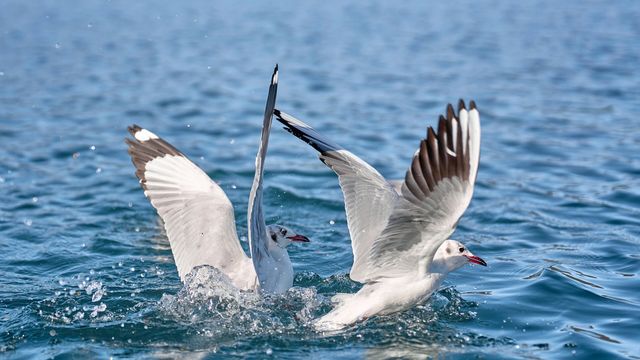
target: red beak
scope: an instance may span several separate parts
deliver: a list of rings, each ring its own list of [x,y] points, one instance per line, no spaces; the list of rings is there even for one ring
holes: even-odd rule
[[[287,238],[294,242],[310,242],[309,238],[306,237],[302,235],[297,235],[288,237]]]
[[[481,258],[477,256],[465,256],[468,258],[469,262],[484,266],[487,266],[487,263]]]

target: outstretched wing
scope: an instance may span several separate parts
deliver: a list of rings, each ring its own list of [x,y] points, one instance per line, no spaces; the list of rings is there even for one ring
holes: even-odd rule
[[[387,182],[379,172],[357,156],[339,146],[320,134],[310,126],[290,115],[276,109],[274,112],[278,120],[285,125],[286,130],[309,144],[320,153],[320,159],[338,175],[340,185],[343,192],[347,222],[352,242],[352,247],[354,259],[352,273],[368,254],[375,240],[386,226],[394,207],[398,195],[391,184]]]
[[[145,195],[163,220],[180,278],[184,281],[186,275],[195,267],[201,265],[208,265],[216,267],[228,276],[238,288],[247,290],[256,287],[256,276],[251,262],[242,249],[237,236],[233,207],[223,190],[203,171],[173,146],[153,133],[136,125],[132,125],[128,129],[134,139],[127,138],[128,150]]]
[[[438,248],[452,233],[471,200],[478,168],[480,147],[480,129],[479,114],[472,100],[468,111],[464,103],[460,100],[457,115],[449,104],[446,117],[440,116],[437,134],[431,126],[413,158],[401,188],[401,196],[395,204],[394,209],[382,234],[374,241],[361,262],[354,265],[350,276],[356,281],[369,282],[384,277],[399,277],[427,271]]]
[[[271,80],[265,109],[260,143],[255,163],[255,173],[249,199],[248,210],[248,235],[252,260],[260,281],[262,285],[265,279],[260,278],[273,269],[261,269],[261,263],[268,255],[268,238],[262,205],[264,164],[266,157],[273,113],[277,94],[278,72],[278,67],[276,64]]]
[[[387,182],[376,170],[351,153],[334,144],[305,123],[285,113],[275,110],[276,117],[285,125],[286,129],[312,146],[321,154],[320,158],[338,174],[345,199],[345,205],[354,254],[354,262],[350,275],[354,281],[369,282],[384,277],[396,277],[405,276],[413,272],[426,271],[436,250],[453,231],[459,219],[467,208],[472,196],[479,160],[480,133],[479,114],[472,100],[469,112],[460,100],[458,115],[450,104],[447,108],[447,118],[441,117],[437,133],[430,127],[416,154],[402,184]]]

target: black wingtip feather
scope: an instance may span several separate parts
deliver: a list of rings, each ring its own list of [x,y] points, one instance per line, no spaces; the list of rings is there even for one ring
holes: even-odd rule
[[[136,124],[133,124],[127,128],[130,134],[134,136],[135,136],[135,133],[141,130],[142,130],[142,128]]]
[[[273,71],[271,79],[271,85],[277,85],[278,81],[278,64],[276,64]]]
[[[451,120],[455,117],[454,112],[453,106],[450,104],[448,104],[446,110],[446,119],[450,121]]]
[[[458,102],[458,111],[456,112],[452,104],[448,104],[446,108],[446,115],[439,115],[437,127],[428,127],[426,137],[421,141],[419,150],[406,174],[403,192],[409,201],[411,196],[420,198],[421,192],[426,196],[433,191],[440,181],[447,178],[459,177],[463,181],[469,180],[470,165],[469,160],[469,151],[463,151],[469,148],[468,144],[469,138],[463,140],[461,124],[459,120],[461,111],[466,109],[465,103],[461,98]],[[476,109],[475,101],[470,101],[470,109]],[[467,147],[462,143],[467,142]]]

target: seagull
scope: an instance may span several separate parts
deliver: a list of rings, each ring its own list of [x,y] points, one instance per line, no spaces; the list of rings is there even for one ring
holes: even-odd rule
[[[346,214],[354,258],[349,278],[364,285],[356,294],[337,294],[332,299],[336,306],[313,324],[318,331],[336,331],[377,315],[386,315],[403,311],[427,299],[440,285],[448,273],[470,263],[486,266],[486,262],[474,254],[460,242],[449,238],[471,200],[478,168],[480,147],[480,121],[475,102],[471,101],[468,111],[464,102],[460,100],[457,114],[451,104],[447,105],[446,116],[440,116],[437,132],[430,126],[425,137],[421,141],[403,181],[387,181],[377,170],[355,155],[320,134],[310,126],[290,115],[276,109],[274,113],[285,129],[317,150],[320,160],[336,173],[344,196]]]
[[[282,225],[265,225],[262,203],[264,166],[277,90],[278,68],[276,64],[271,80],[264,117],[260,143],[255,164],[255,174],[249,198],[248,215],[248,235],[251,260],[245,253],[241,246],[236,230],[233,205],[219,185],[185,155],[169,143],[148,130],[132,124],[128,129],[134,139],[127,138],[128,150],[144,193],[163,220],[179,275],[183,282],[193,268],[202,265],[208,265],[216,268],[226,275],[239,290],[258,290],[268,293],[282,293],[293,285],[293,268],[287,250],[288,245],[294,242],[309,242],[308,238]]]

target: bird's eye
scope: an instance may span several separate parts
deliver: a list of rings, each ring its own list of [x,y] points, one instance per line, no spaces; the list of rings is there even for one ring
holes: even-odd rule
[[[287,231],[286,229],[280,229],[281,236],[282,234],[283,236],[286,235]]]
[[[459,250],[460,253],[464,252],[464,248],[462,247],[460,247]]]

